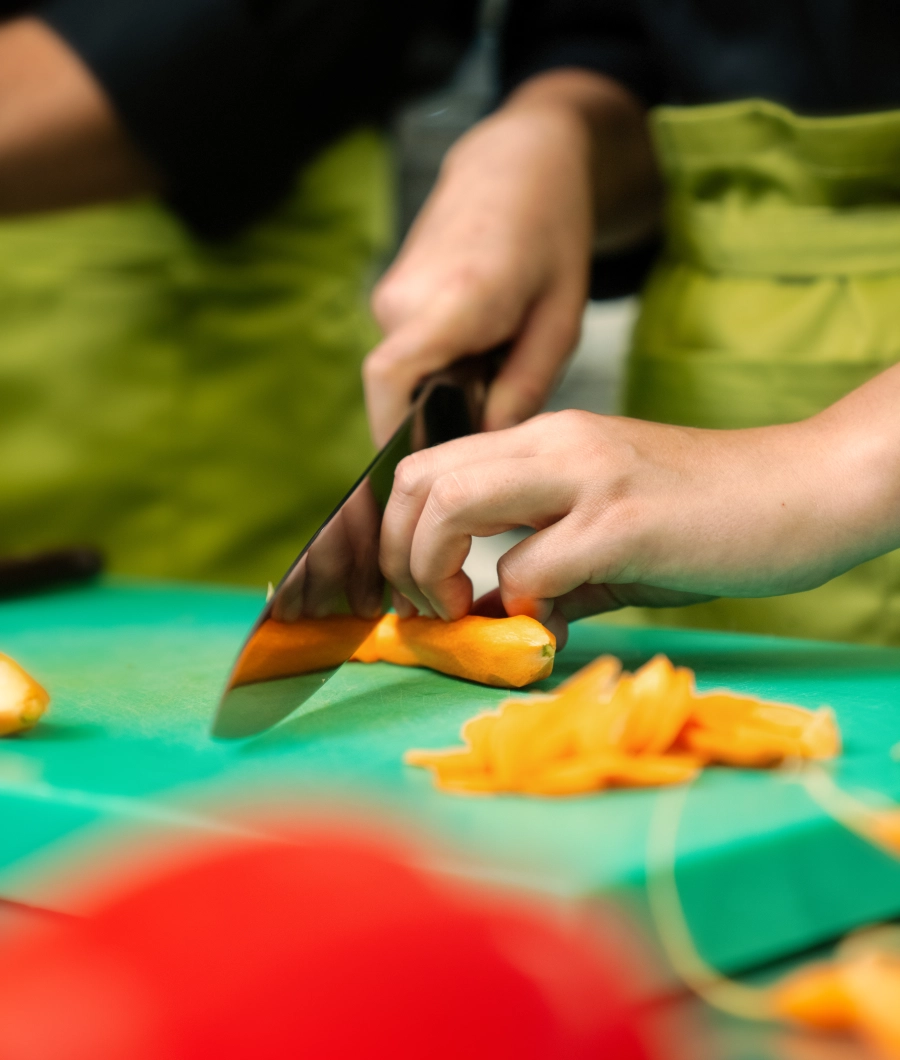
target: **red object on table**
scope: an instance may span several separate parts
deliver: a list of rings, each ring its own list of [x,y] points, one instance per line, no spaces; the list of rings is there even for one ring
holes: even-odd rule
[[[476,891],[451,887],[411,867],[395,854],[352,839],[322,835],[295,844],[250,845],[216,853],[131,890],[88,919],[53,926],[0,952],[0,1060],[282,1060],[293,1057],[458,1060],[475,1058],[653,1060],[645,1034],[623,997],[621,955],[533,911]]]

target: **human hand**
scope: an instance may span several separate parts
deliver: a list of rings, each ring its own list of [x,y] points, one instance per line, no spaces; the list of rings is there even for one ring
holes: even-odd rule
[[[859,446],[859,432],[846,430],[840,416],[822,414],[802,423],[740,431],[709,431],[569,411],[541,416],[509,430],[464,438],[411,456],[400,464],[383,522],[380,561],[385,576],[404,598],[403,609],[455,620],[472,609],[472,585],[462,569],[473,536],[489,536],[523,525],[538,531],[505,554],[498,565],[500,591],[480,606],[489,613],[530,614],[564,635],[565,621],[628,605],[671,606],[719,596],[766,596],[809,589],[892,545],[897,533],[900,490],[893,489],[888,505],[865,469],[886,463]]]
[[[0,22],[0,216],[55,210],[129,198],[160,189],[162,177],[134,143],[99,82],[72,47],[39,17],[20,17]]]
[[[642,109],[626,91],[607,79],[583,71],[563,71],[537,77],[517,91],[503,108],[470,131],[449,152],[438,183],[395,261],[375,290],[372,307],[386,339],[369,354],[363,370],[371,426],[376,443],[382,446],[405,414],[413,389],[425,376],[460,358],[511,340],[512,346],[488,397],[484,426],[488,430],[511,426],[540,410],[577,341],[585,302],[595,222],[601,225],[609,248],[639,238],[655,222],[655,198],[648,225],[645,184],[634,172],[653,169]]]

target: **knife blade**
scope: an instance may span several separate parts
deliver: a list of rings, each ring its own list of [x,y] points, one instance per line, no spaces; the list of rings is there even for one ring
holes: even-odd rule
[[[358,649],[383,613],[386,587],[378,566],[379,529],[398,463],[409,454],[480,429],[489,386],[506,351],[506,346],[460,360],[445,371],[430,376],[416,392],[406,419],[300,553],[266,603],[239,652],[213,720],[212,736],[225,739],[246,738],[268,729],[307,704],[345,661]]]

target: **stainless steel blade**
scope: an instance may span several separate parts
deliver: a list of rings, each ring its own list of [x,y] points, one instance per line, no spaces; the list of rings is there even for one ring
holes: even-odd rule
[[[361,645],[383,611],[385,587],[378,565],[380,525],[398,463],[406,456],[418,450],[471,432],[481,426],[488,385],[505,351],[499,349],[460,361],[445,372],[430,377],[418,392],[405,421],[299,555],[262,610],[237,658],[213,721],[212,734],[220,738],[245,738],[270,728],[305,704]]]

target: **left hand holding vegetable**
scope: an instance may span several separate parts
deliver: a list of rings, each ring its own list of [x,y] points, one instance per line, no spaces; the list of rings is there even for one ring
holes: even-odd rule
[[[670,606],[717,596],[751,597],[790,593],[812,588],[853,566],[900,544],[900,442],[895,413],[900,383],[900,366],[892,368],[814,418],[796,424],[732,431],[693,429],[573,411],[543,415],[508,430],[467,437],[415,454],[400,464],[383,522],[380,561],[386,577],[404,598],[399,611],[456,619],[472,610],[472,585],[462,569],[473,536],[490,536],[523,525],[538,531],[508,551],[499,563],[500,599],[507,615],[528,614],[564,635],[564,621],[629,605]]]

